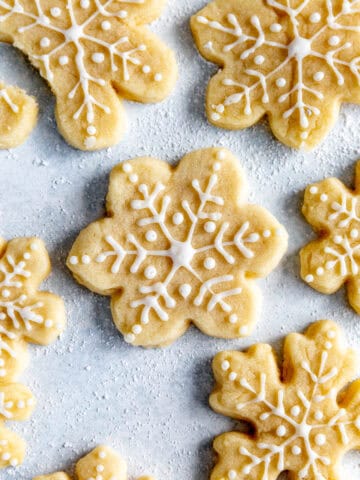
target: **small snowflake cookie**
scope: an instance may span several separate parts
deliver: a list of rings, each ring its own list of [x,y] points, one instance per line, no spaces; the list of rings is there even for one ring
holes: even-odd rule
[[[84,150],[95,150],[116,144],[124,132],[125,118],[121,98],[143,102],[158,102],[167,96],[175,83],[177,70],[173,53],[154,35],[144,25],[157,18],[166,0],[0,0],[0,33],[28,56],[32,63],[49,83],[56,97],[56,117],[60,132],[71,145]]]
[[[0,82],[0,149],[14,148],[24,142],[34,127],[37,120],[38,108],[35,100],[20,89],[6,85]]]
[[[26,342],[30,342],[45,345],[56,339],[63,329],[65,321],[64,305],[60,298],[51,293],[38,291],[38,287],[48,274],[50,270],[50,264],[47,252],[42,241],[35,238],[18,238],[7,243],[0,238],[0,468],[8,466],[15,466],[23,461],[25,450],[25,443],[18,436],[4,428],[4,420],[22,420],[28,418],[34,407],[34,398],[27,388],[14,382],[26,366],[28,357],[27,353]]]
[[[76,475],[78,480],[127,480],[127,467],[125,461],[111,448],[104,446],[99,446],[86,456],[79,461],[76,466]],[[67,474],[63,472],[58,472],[49,475],[39,476],[32,480],[71,480]],[[152,480],[151,477],[142,477],[138,480]]]
[[[335,292],[345,283],[347,284],[349,303],[360,314],[360,162],[358,162],[356,168],[355,190],[350,190],[336,178],[330,178],[318,183],[309,186],[306,190],[302,211],[306,219],[319,234],[319,238],[305,246],[300,252],[301,266],[301,278],[320,293],[331,294]]]
[[[242,337],[250,333],[258,313],[259,293],[254,279],[266,276],[277,266],[287,247],[287,235],[285,230],[264,208],[246,204],[246,181],[236,158],[227,150],[213,148],[196,151],[184,157],[177,168],[173,169],[165,162],[149,158],[136,159],[116,166],[111,173],[107,205],[108,217],[92,224],[82,231],[72,248],[68,260],[68,266],[78,281],[92,290],[112,297],[112,313],[116,325],[130,344],[146,346],[163,346],[171,343],[185,332],[191,321],[206,334],[226,338]]]
[[[196,43],[202,55],[207,59],[223,67],[211,80],[207,95],[207,115],[214,125],[231,129],[241,129],[251,126],[267,114],[271,128],[277,138],[286,145],[297,148],[312,148],[321,142],[335,123],[342,102],[360,103],[360,0],[215,0],[192,18],[191,24]]]
[[[288,471],[291,478],[307,480],[333,480],[341,478],[340,469],[344,454],[350,450],[360,448],[360,379],[349,385],[357,371],[357,358],[352,350],[345,348],[341,332],[335,323],[328,321],[321,321],[312,325],[305,334],[291,334],[285,339],[283,369],[280,373],[275,353],[268,344],[255,344],[245,353],[231,351],[219,353],[214,359],[213,368],[217,384],[210,398],[210,404],[216,412],[248,422],[254,427],[254,434],[234,432],[223,434],[215,439],[214,447],[218,454],[218,462],[212,474],[212,480],[236,479],[276,480],[281,472]]]

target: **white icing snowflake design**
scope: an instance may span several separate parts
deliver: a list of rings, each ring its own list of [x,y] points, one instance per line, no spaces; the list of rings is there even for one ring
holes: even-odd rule
[[[307,245],[301,252],[301,276],[309,285],[323,293],[332,293],[336,291],[346,282],[348,287],[349,300],[354,309],[360,313],[360,217],[359,190],[358,186],[360,164],[358,164],[357,171],[356,187],[355,191],[351,191],[336,179],[328,179],[308,187],[306,191],[303,212],[308,221],[316,230],[321,232],[321,238]]]
[[[143,27],[135,26],[137,20],[147,18],[152,19],[160,9],[155,3],[150,5],[150,0],[59,0],[52,3],[45,0],[0,0],[0,31],[11,36],[17,47],[24,51],[50,84],[57,97],[57,119],[61,131],[68,141],[78,148],[91,150],[105,147],[117,142],[122,132],[124,121],[121,104],[114,88],[126,98],[146,102],[159,101],[167,95],[175,80],[176,70],[173,54]]]
[[[237,159],[225,150],[210,149],[192,153],[184,158],[173,174],[165,163],[143,159],[128,162],[115,168],[112,174],[107,205],[114,217],[96,222],[81,233],[69,256],[68,265],[78,280],[98,292],[112,295],[112,310],[115,322],[127,341],[140,345],[160,345],[170,343],[183,333],[191,320],[207,334],[229,338],[247,335],[256,317],[259,300],[252,279],[266,275],[277,265],[288,244],[286,232],[271,215],[259,207],[237,203],[242,196],[243,178],[237,166]]]
[[[193,18],[192,26],[196,40],[203,56],[225,67],[211,82],[208,94],[208,115],[214,124],[224,127],[244,128],[255,123],[264,113],[268,113],[271,126],[276,136],[287,145],[298,147],[313,147],[326,135],[336,119],[340,101],[360,102],[360,0],[254,0],[253,12],[249,12],[248,3],[240,0],[235,7],[233,3],[216,0]]]
[[[16,340],[24,339],[38,343],[47,344],[54,340],[62,331],[65,319],[63,302],[58,296],[45,292],[39,292],[33,291],[48,273],[49,265],[49,259],[43,242],[37,239],[15,239],[8,244],[0,260],[0,378],[7,375],[6,362],[16,358]]]
[[[219,461],[212,476],[214,480],[222,478],[232,480],[249,478],[253,479],[272,480],[286,470],[299,479],[330,480],[340,478],[339,465],[345,453],[360,446],[360,382],[356,381],[347,388],[339,404],[337,398],[339,391],[351,381],[356,371],[356,357],[353,351],[344,348],[340,331],[332,321],[322,321],[312,325],[305,335],[292,334],[286,340],[284,352],[284,377],[281,381],[274,353],[268,345],[255,345],[247,353],[223,352],[215,357],[214,368],[217,384],[210,401],[213,408],[220,413],[249,421],[256,429],[254,436],[240,433],[227,433],[215,439],[215,448],[219,454]]]

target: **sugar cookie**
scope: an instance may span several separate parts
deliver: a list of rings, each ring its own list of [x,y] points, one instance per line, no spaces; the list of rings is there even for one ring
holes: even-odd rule
[[[346,452],[360,447],[360,379],[349,385],[356,373],[358,362],[354,352],[344,346],[340,329],[332,321],[321,321],[311,325],[304,335],[292,334],[287,336],[284,347],[284,358],[282,374],[279,369],[275,353],[268,344],[255,344],[245,353],[231,351],[219,353],[214,359],[213,368],[217,384],[210,398],[210,404],[216,412],[251,423],[255,433],[246,434],[237,432],[226,433],[215,438],[214,447],[218,455],[218,461],[211,476],[212,480],[234,480],[238,479],[275,480],[281,472],[288,471],[290,477],[295,479],[331,480],[341,477],[341,462]]]
[[[306,190],[302,211],[306,219],[319,234],[319,239],[310,243],[302,249],[300,254],[301,264],[301,277],[312,287],[322,293],[329,294],[336,292],[343,284],[347,284],[349,303],[360,314],[360,205],[359,201],[360,195],[360,162],[357,162],[355,190],[350,190],[336,178],[331,178],[309,186]]]
[[[209,120],[216,126],[232,129],[241,129],[252,126],[267,113],[272,131],[279,140],[292,147],[313,148],[322,141],[336,122],[342,102],[360,103],[360,18],[359,1],[352,0],[215,0],[193,17],[191,24],[196,43],[202,55],[207,59],[223,67],[210,82],[207,95],[207,112]]]
[[[118,142],[123,134],[125,119],[121,98],[143,102],[157,102],[165,98],[173,87],[176,79],[177,71],[173,53],[143,25],[158,17],[165,2],[161,0],[49,0],[0,0],[0,33],[28,56],[33,65],[40,70],[42,76],[48,81],[57,99],[56,116],[60,132],[71,145],[84,150],[94,150],[110,146]]]
[[[150,346],[163,346],[171,343],[186,331],[191,321],[206,334],[226,338],[236,338],[250,334],[258,315],[260,295],[254,279],[266,276],[277,266],[287,247],[287,235],[285,229],[263,208],[246,203],[247,189],[244,175],[238,165],[238,160],[228,150],[211,148],[193,152],[184,157],[177,168],[173,169],[165,162],[145,157],[120,164],[112,170],[107,201],[107,217],[92,224],[82,231],[71,250],[67,264],[78,281],[92,290],[112,297],[112,311],[114,322],[127,341],[135,345]]]
[[[26,366],[28,357],[27,353],[26,342],[31,342],[46,345],[55,340],[64,328],[65,319],[64,306],[62,300],[54,294],[37,290],[39,285],[43,281],[50,271],[50,261],[45,247],[42,241],[36,238],[18,238],[7,243],[0,238],[0,468],[8,466],[15,466],[22,462],[25,452],[25,442],[17,436],[3,427],[4,420],[23,420],[29,417],[35,405],[34,399],[30,391],[22,385],[13,383]]]
[[[99,446],[86,456],[79,461],[76,466],[76,475],[78,480],[127,480],[127,469],[125,461],[111,448],[104,446]],[[35,477],[33,480],[71,480],[67,473],[59,472],[53,474]],[[141,478],[150,480],[152,477],[143,477]]]
[[[0,243],[0,326],[9,333],[30,342],[46,345],[55,340],[63,330],[65,321],[64,305],[62,299],[54,294],[36,290],[40,284],[50,273],[50,260],[44,244],[39,238],[18,238],[11,240],[7,245],[3,239]]]
[[[37,120],[38,108],[34,99],[28,95],[21,89],[5,85],[4,83],[0,82],[0,149],[5,149],[15,147],[24,142],[34,127]]]

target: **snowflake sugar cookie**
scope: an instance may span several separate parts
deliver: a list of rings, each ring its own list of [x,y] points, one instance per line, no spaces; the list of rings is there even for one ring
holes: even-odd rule
[[[263,344],[254,345],[246,353],[234,352],[222,352],[215,357],[213,367],[217,384],[210,398],[210,403],[214,410],[225,415],[250,422],[255,430],[252,435],[235,432],[227,433],[215,438],[214,447],[220,457],[212,475],[212,480],[223,479],[275,480],[281,472],[288,471],[291,478],[307,480],[334,480],[340,478],[340,467],[344,454],[350,450],[360,448],[360,379],[348,385],[352,381],[357,369],[357,359],[353,351],[345,348],[339,328],[332,321],[321,321],[312,325],[304,335],[292,334],[286,338],[284,349],[284,361],[281,375],[275,354],[269,345]]]
[[[13,433],[5,429],[2,423],[6,420],[21,420],[29,417],[34,405],[34,400],[31,394],[24,386],[12,383],[25,368],[27,361],[26,341],[45,345],[56,339],[63,329],[65,321],[64,306],[62,300],[55,295],[37,290],[39,285],[49,273],[50,264],[47,252],[42,241],[35,238],[21,238],[12,240],[8,244],[0,238],[0,468],[10,465],[15,466],[23,460],[25,449],[24,442]]]
[[[254,279],[268,275],[276,266],[287,248],[287,235],[283,227],[265,210],[260,207],[246,204],[246,188],[244,176],[239,168],[237,159],[224,149],[205,149],[188,154],[175,170],[163,162],[149,158],[143,158],[120,164],[112,170],[107,201],[108,217],[92,224],[80,234],[69,255],[68,265],[79,282],[96,292],[112,296],[112,312],[115,323],[127,341],[136,345],[151,346],[167,345],[184,333],[191,321],[206,334],[226,338],[234,338],[249,334],[258,315],[259,295]]]
[[[174,85],[176,77],[176,64],[172,52],[159,41],[144,25],[159,16],[165,0],[0,0],[0,33],[22,50],[48,81],[57,99],[56,115],[59,129],[64,137],[71,145],[84,150],[94,150],[110,146],[118,142],[124,130],[125,119],[120,97],[141,102],[157,102],[166,97]]]
[[[0,149],[10,148],[15,147],[24,142],[34,127],[37,119],[38,108],[35,100],[31,97],[25,94],[26,93],[18,88],[7,86],[0,81]]]
[[[360,161],[356,169],[356,190],[350,190],[341,182],[335,178],[331,178],[310,186],[306,189],[303,208],[303,213],[308,222],[312,225],[315,231],[319,232],[320,238],[310,243],[301,250],[301,277],[313,288],[323,293],[330,294],[336,292],[345,282],[347,285],[349,302],[356,311],[360,314],[360,166]]]
[[[86,456],[79,461],[76,466],[76,475],[78,480],[127,480],[127,469],[126,464],[122,458],[111,448],[104,446],[99,446]],[[58,472],[53,474],[36,477],[32,480],[70,480],[70,477],[66,473]],[[151,477],[142,477],[138,480],[152,480]]]
[[[223,128],[238,129],[249,127],[258,121],[264,114],[268,115],[271,128],[280,141],[292,147],[313,148],[325,137],[337,119],[341,102],[360,103],[360,0],[215,0],[192,18],[191,25],[198,48],[205,58],[224,67],[210,82],[207,97],[207,114],[212,123]]]

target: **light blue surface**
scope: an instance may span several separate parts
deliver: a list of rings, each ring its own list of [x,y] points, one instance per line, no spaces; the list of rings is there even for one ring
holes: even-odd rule
[[[28,64],[22,55],[10,46],[0,45],[0,78],[24,88],[36,97],[40,105],[40,119],[37,127],[26,144],[14,150],[0,152],[0,198],[1,234],[6,237],[38,235],[46,241],[53,263],[53,272],[46,286],[65,298],[67,309],[68,327],[59,342],[47,348],[35,347],[31,348],[32,360],[22,379],[34,392],[38,400],[36,412],[29,423],[10,425],[25,437],[29,446],[25,464],[19,468],[0,472],[1,480],[30,480],[32,476],[70,467],[84,453],[99,443],[105,442],[118,449],[128,461],[130,476],[151,473],[159,480],[207,480],[213,461],[211,443],[215,435],[240,426],[236,422],[216,414],[208,407],[207,400],[212,387],[211,360],[215,353],[225,349],[244,348],[257,341],[271,342],[277,348],[282,337],[289,332],[303,329],[312,321],[322,318],[332,318],[343,326],[350,344],[360,349],[360,318],[348,307],[343,290],[329,297],[318,294],[299,281],[297,250],[312,237],[311,228],[304,222],[299,209],[303,189],[308,183],[333,175],[351,184],[355,159],[360,158],[359,107],[347,106],[343,108],[338,124],[323,146],[311,154],[292,151],[274,140],[265,122],[243,132],[231,132],[214,128],[206,122],[203,105],[206,84],[216,67],[202,60],[194,47],[188,24],[189,16],[206,4],[204,0],[170,0],[166,12],[152,28],[176,51],[180,74],[175,93],[162,104],[148,106],[126,103],[129,125],[128,134],[117,147],[94,154],[77,151],[68,146],[57,132],[53,111],[54,100],[46,84]],[[290,235],[289,250],[281,266],[262,283],[264,298],[263,312],[254,335],[247,339],[229,342],[208,338],[192,328],[170,348],[159,350],[136,349],[125,344],[112,323],[108,299],[93,294],[77,285],[64,265],[68,250],[80,229],[103,214],[104,199],[107,189],[109,172],[116,163],[137,156],[150,155],[175,163],[185,153],[197,148],[219,145],[229,147],[239,158],[248,175],[251,188],[251,200],[268,208],[286,227]],[[360,454],[351,454],[347,459],[343,478],[359,478]]]

